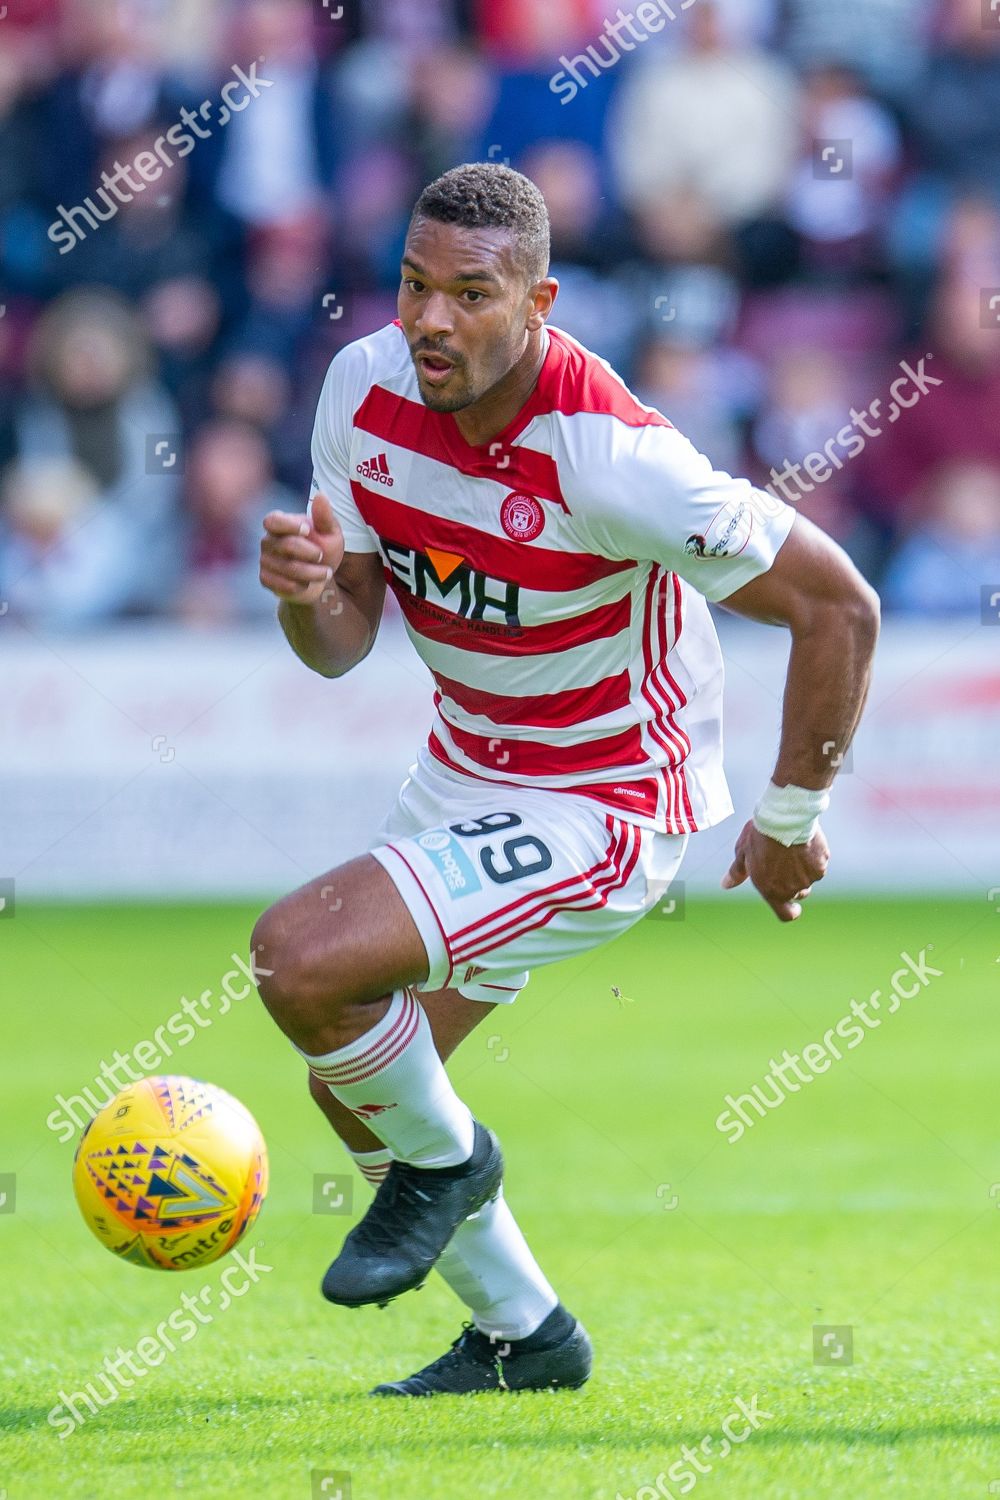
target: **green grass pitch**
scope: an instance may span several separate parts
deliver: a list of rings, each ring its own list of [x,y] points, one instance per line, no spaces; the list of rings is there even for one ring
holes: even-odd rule
[[[46,1421],[61,1392],[79,1389],[118,1347],[132,1348],[176,1308],[181,1291],[217,1284],[225,1265],[175,1276],[116,1263],[85,1229],[69,1190],[72,1149],[45,1126],[58,1094],[80,1092],[103,1059],[150,1036],[186,996],[217,988],[234,949],[242,953],[255,911],[247,907],[22,907],[2,930],[4,1073],[0,1174],[16,1173],[16,1197],[0,1206],[0,1493],[12,1500],[200,1495],[377,1500],[460,1500],[538,1494],[548,1500],[625,1500],[691,1492],[690,1480],[667,1477],[686,1443],[698,1452],[697,1498],[982,1497],[1000,1493],[998,1254],[1000,1202],[995,1043],[1000,917],[986,901],[842,902],[817,892],[802,923],[785,929],[752,900],[691,902],[684,920],[650,919],[620,943],[536,976],[516,1007],[493,1011],[451,1064],[460,1092],[505,1142],[509,1198],[548,1274],[596,1341],[595,1377],[582,1393],[378,1403],[364,1394],[379,1379],[404,1375],[442,1351],[459,1330],[464,1311],[438,1279],[383,1311],[330,1309],[317,1286],[351,1219],[312,1213],[313,1175],[344,1170],[345,1157],[306,1094],[303,1069],[253,997],[239,1002],[161,1068],[213,1080],[243,1098],[264,1128],[271,1152],[271,1196],[247,1243],[271,1270],[243,1297],[65,1440]],[[770,1058],[817,1040],[898,970],[903,949],[943,970],[851,1051],[731,1143],[714,1125],[726,1098],[764,1080]],[[745,1441],[721,1457],[720,1426],[739,1397],[769,1415]],[[853,1363],[838,1331],[815,1363],[813,1325],[853,1329]]]

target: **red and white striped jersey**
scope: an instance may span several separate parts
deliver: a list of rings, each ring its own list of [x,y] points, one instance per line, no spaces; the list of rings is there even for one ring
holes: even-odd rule
[[[469,445],[452,417],[423,405],[403,330],[393,324],[340,350],[330,367],[319,401],[313,441],[314,489],[327,494],[343,528],[348,552],[378,552],[412,640],[437,685],[429,752],[459,775],[567,790],[597,799],[625,819],[676,834],[705,828],[733,811],[722,767],[722,656],[705,598],[721,600],[770,567],[792,524],[794,511],[713,467],[662,415],[638,402],[607,364],[553,327],[537,386],[513,421],[488,445]]]

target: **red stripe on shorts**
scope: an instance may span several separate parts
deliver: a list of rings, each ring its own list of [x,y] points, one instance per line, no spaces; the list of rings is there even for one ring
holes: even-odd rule
[[[515,917],[509,917],[496,928],[497,913],[480,923],[474,937],[467,937],[463,943],[455,946],[456,962],[464,962],[489,948],[512,941],[515,936],[542,924],[534,920],[542,910],[550,908],[546,921],[560,909],[584,898],[588,901],[608,881],[620,876],[620,863],[633,832],[633,825],[624,824],[615,819],[608,819],[614,826],[614,838],[604,859],[590,871],[570,878],[542,890],[530,893],[517,904],[523,907]]]
[[[527,892],[487,915],[456,931],[452,936],[453,943],[460,946],[463,938],[466,942],[475,931],[506,916],[540,897],[556,893],[581,881],[590,881],[607,867],[619,838],[616,826],[617,821],[608,813],[605,818],[606,826],[612,837],[602,858],[587,870],[579,872],[549,885]]]
[[[524,913],[512,931],[503,932],[502,943],[507,944],[545,925],[562,909],[581,910],[596,909],[606,905],[610,892],[626,884],[638,860],[641,849],[641,831],[633,825],[623,825],[627,831],[623,847],[615,852],[613,869],[593,882],[590,887],[574,893],[567,893],[553,901]],[[470,948],[463,959],[496,946],[498,934],[492,934],[480,948]],[[625,850],[633,833],[634,841],[631,853],[627,855],[625,865],[620,864]]]

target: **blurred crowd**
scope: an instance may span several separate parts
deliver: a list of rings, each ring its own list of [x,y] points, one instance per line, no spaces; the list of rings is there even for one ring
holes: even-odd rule
[[[266,509],[304,503],[313,409],[327,362],[341,345],[393,318],[400,249],[412,200],[430,177],[462,160],[503,160],[531,175],[548,199],[560,296],[553,321],[605,357],[722,468],[772,486],[837,537],[898,612],[978,615],[982,588],[1000,584],[1000,5],[978,0],[632,0],[614,12],[604,0],[11,0],[0,20],[0,601],[24,620],[71,628],[142,615],[170,615],[206,625],[266,617],[274,603],[256,584],[257,534]],[[114,175],[133,191],[98,191]]]

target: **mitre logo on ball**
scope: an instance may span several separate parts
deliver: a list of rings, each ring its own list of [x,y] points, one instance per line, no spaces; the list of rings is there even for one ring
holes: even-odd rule
[[[500,511],[500,522],[507,536],[516,541],[531,541],[543,530],[545,520],[544,511],[539,501],[532,496],[512,491],[503,500]]]

